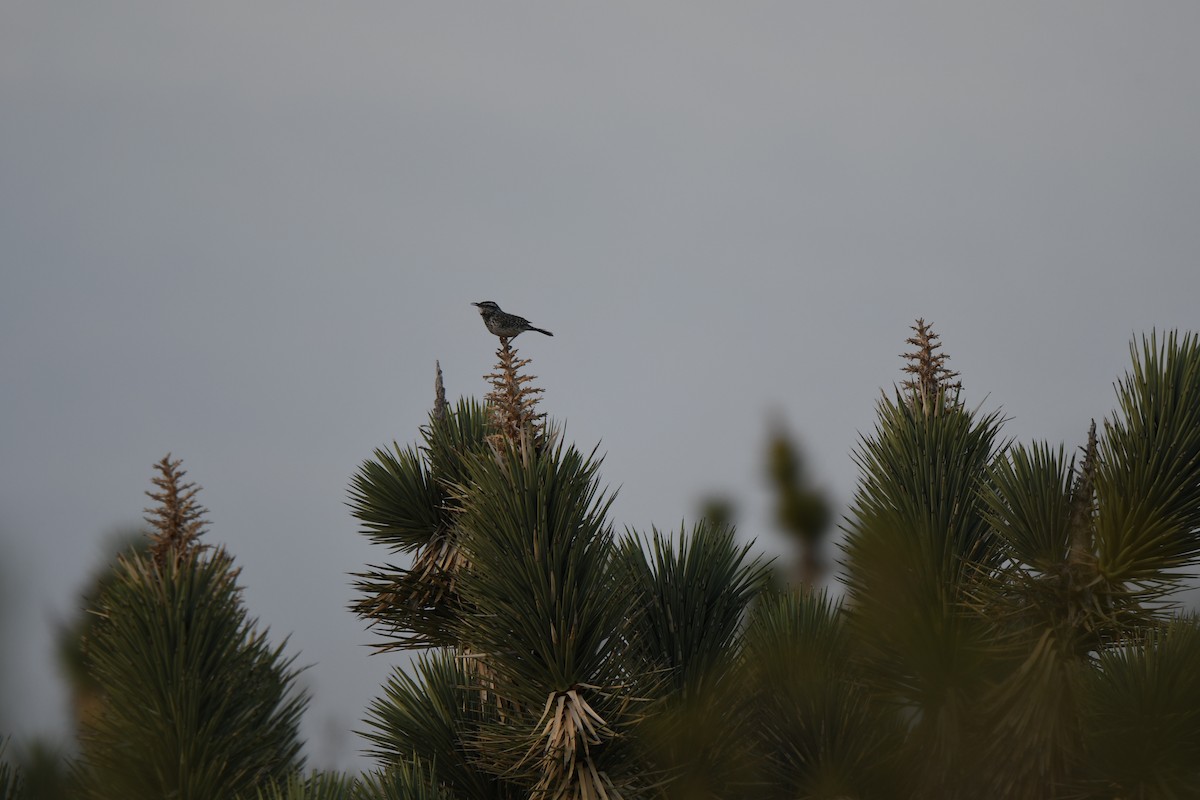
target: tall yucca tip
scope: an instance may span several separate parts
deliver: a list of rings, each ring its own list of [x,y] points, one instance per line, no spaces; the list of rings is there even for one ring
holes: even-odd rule
[[[916,333],[905,341],[917,349],[901,356],[909,361],[903,370],[913,376],[903,383],[914,403],[919,404],[928,412],[934,409],[939,397],[950,390],[961,389],[961,382],[951,382],[959,373],[949,370],[945,364],[949,356],[939,351],[941,347],[940,338],[932,329],[932,325],[919,317],[911,329]]]
[[[435,398],[433,411],[433,415],[436,420],[441,420],[446,417],[448,405],[443,382],[443,375],[440,366],[440,361],[435,361],[436,368],[435,389]]]
[[[1070,514],[1068,523],[1069,541],[1068,558],[1062,575],[1070,595],[1071,619],[1079,627],[1094,631],[1100,623],[1097,618],[1105,618],[1104,604],[1097,592],[1100,575],[1095,547],[1095,513],[1096,505],[1094,483],[1097,455],[1096,423],[1092,419],[1083,458],[1078,468],[1070,499]]]
[[[536,376],[521,373],[522,369],[530,363],[530,359],[520,359],[507,338],[501,338],[501,347],[497,350],[498,362],[496,371],[485,376],[493,387],[486,397],[492,424],[496,431],[489,440],[497,450],[506,440],[525,454],[530,446],[539,447],[543,441],[545,415],[535,412],[536,405],[543,390],[534,386],[532,382]]]
[[[1096,424],[1094,418],[1090,424],[1086,446],[1083,448],[1084,456],[1078,470],[1071,496],[1071,510],[1069,523],[1070,537],[1070,562],[1079,565],[1094,560],[1093,547],[1094,538],[1093,519],[1095,506],[1094,493],[1094,480],[1096,463],[1097,445]]]
[[[160,491],[146,491],[147,495],[158,504],[153,507],[145,508],[145,520],[152,526],[150,553],[156,564],[163,566],[169,557],[176,558],[199,546],[198,540],[206,525],[204,517],[208,511],[194,500],[201,487],[191,482],[183,482],[186,471],[180,468],[182,459],[172,460],[169,452],[154,468],[161,474],[151,480]]]

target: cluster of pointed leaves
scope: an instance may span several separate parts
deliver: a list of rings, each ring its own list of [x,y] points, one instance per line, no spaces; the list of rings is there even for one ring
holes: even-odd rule
[[[351,489],[351,505],[371,538],[413,558],[411,567],[388,565],[361,577],[359,611],[382,627],[392,646],[445,648],[417,663],[417,680],[398,674],[372,711],[374,752],[389,766],[419,758],[436,767],[440,782],[470,796],[497,797],[537,791],[560,794],[617,791],[600,758],[618,748],[605,746],[614,735],[610,726],[627,717],[627,681],[616,654],[626,616],[613,582],[613,538],[604,516],[609,502],[597,489],[595,459],[563,446],[536,453],[502,441],[497,448],[481,407],[462,402],[431,417],[422,449],[379,453],[361,469]],[[454,559],[428,559],[426,554],[451,549]]]
[[[285,779],[302,765],[298,724],[308,698],[295,687],[297,673],[282,646],[272,647],[243,608],[232,560],[224,551],[191,548],[159,565],[151,555],[132,553],[118,560],[113,581],[105,588],[94,610],[100,619],[87,645],[91,667],[104,696],[101,708],[86,723],[82,738],[83,786],[96,798],[192,798],[233,797]]]
[[[369,538],[395,554],[408,554],[412,563],[373,565],[355,584],[361,596],[352,608],[375,627],[384,639],[378,646],[381,650],[455,645],[457,641],[451,627],[461,611],[457,579],[464,563],[456,487],[468,481],[470,461],[490,452],[485,439],[488,432],[484,408],[475,401],[460,400],[454,409],[443,408],[421,429],[422,447],[380,449],[361,466],[350,487],[350,507]]]
[[[620,541],[620,566],[625,575],[623,582],[644,612],[633,619],[637,627],[634,639],[645,662],[644,673],[660,673],[664,689],[679,697],[705,696],[708,682],[725,676],[739,651],[743,621],[749,607],[766,586],[769,575],[768,565],[751,557],[751,544],[738,546],[732,530],[703,520],[689,532],[675,538],[653,529],[650,538],[629,534]]]
[[[361,796],[361,783],[358,779],[332,772],[315,772],[306,776],[298,771],[289,775],[280,782],[256,789],[253,795],[246,796],[243,800],[354,800]]]

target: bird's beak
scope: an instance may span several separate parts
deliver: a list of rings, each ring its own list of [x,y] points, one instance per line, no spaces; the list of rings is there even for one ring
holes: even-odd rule
[[[480,303],[476,302],[472,302],[471,305],[478,307],[480,306]]]

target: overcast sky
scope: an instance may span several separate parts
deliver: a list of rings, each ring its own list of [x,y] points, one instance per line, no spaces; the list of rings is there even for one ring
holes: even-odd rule
[[[1191,2],[927,3],[68,3],[9,0],[0,5],[0,596],[9,642],[0,646],[0,722],[19,735],[67,733],[67,700],[52,659],[53,625],[69,617],[112,529],[139,522],[154,462],[169,451],[182,459],[210,512],[209,542],[226,544],[240,563],[250,612],[298,652],[315,699],[304,726],[314,766],[364,766],[352,734],[396,659],[367,654],[371,637],[348,611],[350,573],[386,557],[359,535],[345,505],[347,481],[376,446],[413,441],[432,401],[435,359],[442,361],[448,393],[482,396],[495,346],[469,302],[490,299],[556,334],[517,340],[545,392],[543,406],[582,448],[600,445],[617,528],[676,527],[710,491],[735,497],[743,534],[773,551],[760,465],[769,414],[779,412],[805,444],[818,480],[843,504],[855,488],[850,449],[871,424],[878,391],[898,380],[907,327],[919,315],[933,321],[973,403],[1005,410],[1008,436],[1082,444],[1090,419],[1110,413],[1131,337],[1155,328],[1197,328],[1200,291],[1200,5]]]

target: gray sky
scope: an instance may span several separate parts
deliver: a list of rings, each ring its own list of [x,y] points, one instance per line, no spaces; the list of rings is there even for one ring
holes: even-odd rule
[[[855,486],[849,451],[871,425],[879,388],[897,380],[907,327],[917,315],[933,320],[972,401],[1007,412],[1009,436],[1081,443],[1090,418],[1107,414],[1135,332],[1198,327],[1200,228],[1200,7],[1193,3],[438,3],[84,4],[10,0],[0,8],[0,601],[27,649],[1,654],[0,719],[18,734],[66,732],[65,696],[52,664],[52,631],[102,554],[105,532],[140,519],[153,463],[168,451],[182,458],[211,513],[210,541],[226,543],[240,562],[250,611],[299,651],[315,700],[304,726],[315,766],[357,765],[359,721],[396,659],[367,655],[370,637],[348,612],[350,572],[386,557],[365,543],[344,505],[347,480],[377,445],[412,442],[431,402],[434,359],[441,359],[449,393],[481,396],[495,346],[469,302],[489,298],[556,334],[517,340],[545,392],[543,406],[583,448],[601,443],[617,527],[675,527],[710,490],[738,498],[743,532],[772,549],[759,467],[768,413],[778,410],[802,439],[820,480],[843,503]]]

